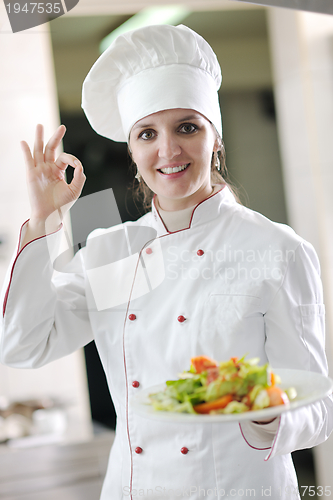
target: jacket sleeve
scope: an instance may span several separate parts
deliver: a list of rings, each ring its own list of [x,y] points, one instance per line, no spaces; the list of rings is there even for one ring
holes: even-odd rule
[[[61,229],[55,233],[31,241],[15,254],[9,267],[2,290],[1,297],[2,311],[0,333],[0,362],[15,368],[36,368],[69,354],[93,340],[93,336],[88,315],[85,293],[82,257],[79,251],[69,264],[68,273],[59,273],[54,279],[54,272],[52,260],[50,256],[59,244]]]
[[[313,248],[309,243],[302,241],[294,252],[291,252],[287,269],[282,284],[276,293],[264,316],[266,333],[266,341],[265,348],[270,365],[274,368],[290,368],[310,371],[327,375],[328,370],[325,352],[325,323],[322,286],[320,278],[320,269],[317,256]],[[332,397],[328,396],[324,399],[301,409],[283,413],[275,424],[276,432],[270,432],[271,423],[266,433],[263,426],[259,426],[251,422],[240,425],[243,436],[251,447],[268,450],[267,460],[277,455],[286,454],[298,449],[309,448],[319,444],[327,439],[333,429],[333,406]]]

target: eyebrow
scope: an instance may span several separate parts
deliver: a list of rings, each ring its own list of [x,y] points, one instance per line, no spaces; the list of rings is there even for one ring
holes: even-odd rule
[[[192,114],[181,118],[181,119],[175,121],[178,123],[179,123],[195,119],[199,119],[201,118],[200,114]],[[133,130],[139,128],[149,128],[154,126],[154,123],[139,123],[141,124],[136,124],[133,126]]]

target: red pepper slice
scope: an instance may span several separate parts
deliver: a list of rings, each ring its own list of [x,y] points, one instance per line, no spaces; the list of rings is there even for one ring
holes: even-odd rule
[[[197,373],[201,373],[211,367],[217,367],[218,363],[210,357],[201,355],[203,356],[198,356],[190,359],[193,366]]]

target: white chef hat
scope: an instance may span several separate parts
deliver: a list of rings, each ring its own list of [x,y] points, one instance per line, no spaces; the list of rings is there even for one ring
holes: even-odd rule
[[[139,120],[153,113],[167,109],[182,108],[195,110],[212,122],[218,132],[222,137],[222,123],[217,91],[220,87],[222,79],[221,70],[216,56],[209,44],[198,34],[186,26],[157,25],[140,28],[118,36],[115,40],[93,65],[83,84],[82,107],[93,129],[99,134],[115,141],[127,142],[132,126]]]

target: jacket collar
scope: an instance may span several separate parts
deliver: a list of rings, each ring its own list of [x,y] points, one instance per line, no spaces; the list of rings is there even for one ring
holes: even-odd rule
[[[221,189],[210,196],[195,206],[192,213],[189,228],[184,229],[175,232],[183,231],[206,223],[218,217],[224,205],[236,204],[236,200],[227,185],[221,185]],[[159,236],[166,234],[173,234],[168,231],[156,207],[155,200],[155,195],[152,201],[152,211],[153,227],[156,229]]]

